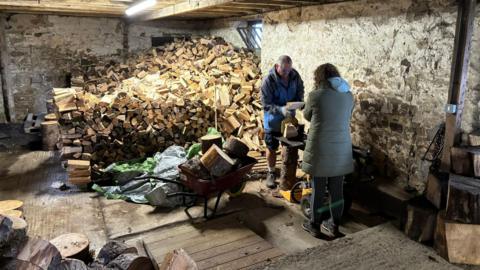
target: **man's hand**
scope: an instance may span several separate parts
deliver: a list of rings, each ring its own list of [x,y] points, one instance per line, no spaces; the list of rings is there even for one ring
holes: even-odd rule
[[[294,113],[293,111],[289,110],[286,109],[286,106],[282,106],[281,108],[280,106],[280,110],[283,116],[287,118],[288,117],[293,117]]]

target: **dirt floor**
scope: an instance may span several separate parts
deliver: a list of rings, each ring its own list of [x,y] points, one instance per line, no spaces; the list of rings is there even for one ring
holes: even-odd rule
[[[51,186],[56,181],[66,182],[67,177],[66,172],[62,167],[59,155],[54,152],[30,151],[33,144],[30,139],[18,139],[15,144],[5,143],[6,140],[15,140],[15,135],[0,140],[0,200],[9,199],[24,200],[24,215],[29,225],[28,231],[29,235],[36,235],[46,239],[51,239],[61,234],[71,232],[80,232],[88,236],[91,242],[91,249],[98,250],[108,239],[131,240],[137,238],[162,237],[173,233],[174,228],[185,227],[198,237],[197,242],[211,238],[203,232],[213,231],[215,241],[226,241],[217,229],[210,228],[207,222],[199,232],[195,224],[203,224],[202,207],[195,207],[189,211],[194,218],[190,220],[182,208],[170,209],[163,209],[116,200],[108,200],[92,192],[86,192],[72,186],[62,191]],[[328,242],[314,238],[302,230],[301,224],[304,220],[298,206],[273,197],[260,181],[250,181],[247,186],[244,194],[233,199],[223,195],[219,208],[220,218],[232,218],[241,225],[231,227],[236,229],[241,228],[241,233],[252,237],[250,231],[267,241],[261,246],[270,250],[271,256],[284,253],[288,256],[275,262],[266,269],[353,269],[353,267],[361,269],[458,269],[437,256],[432,249],[409,240],[392,225],[378,225],[388,221],[383,217],[372,215],[362,208],[355,205],[342,228],[347,237],[338,241]],[[216,249],[224,265],[229,265],[233,251],[222,253],[222,245],[233,247],[248,240],[235,243],[216,243],[215,249],[207,251],[203,250],[196,255],[202,258]],[[236,254],[235,260],[248,261],[247,254]],[[234,229],[231,236],[228,226],[220,231],[233,237]],[[178,242],[169,240],[173,248],[179,246]],[[0,130],[8,135],[17,132]],[[250,238],[258,245],[260,240],[256,238]],[[213,262],[209,261],[202,264],[211,266]],[[166,249],[162,248],[159,259],[164,253]],[[191,242],[186,242],[184,246],[192,246]]]

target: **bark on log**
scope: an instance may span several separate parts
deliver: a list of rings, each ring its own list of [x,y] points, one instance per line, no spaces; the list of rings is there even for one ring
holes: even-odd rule
[[[127,254],[122,254],[117,257],[109,263],[108,262],[107,268],[111,268],[121,270],[154,270],[153,267],[151,260],[147,257],[137,255],[139,254],[125,253]]]
[[[232,157],[237,158],[241,158],[239,159],[246,157],[249,151],[250,150],[248,146],[238,138],[234,137],[230,137],[226,142],[224,146],[224,149],[227,154]]]
[[[89,270],[89,269],[86,264],[82,261],[77,259],[72,259],[68,258],[63,260],[58,268],[58,270]]]
[[[443,210],[437,214],[437,215],[434,238],[434,243],[433,247],[438,254],[445,259],[448,260],[448,252],[446,239],[445,230],[445,211]]]
[[[90,243],[86,235],[77,233],[70,233],[68,234],[64,234],[59,236],[55,238],[50,241],[60,252],[63,259],[67,258],[71,258],[78,259],[83,261],[87,261],[90,259],[89,246]]]
[[[473,224],[480,224],[480,182],[478,179],[451,174],[450,176],[446,213],[447,219],[464,223]]]
[[[466,149],[462,148],[454,147],[452,148],[451,149],[451,159],[452,169],[454,173],[467,176],[473,175],[472,161],[469,154]]]
[[[178,249],[171,252],[166,255],[162,264],[160,268],[162,270],[197,270],[198,268],[194,260],[182,249]]]
[[[446,203],[447,194],[448,186],[448,181],[449,177],[448,173],[443,173],[429,172],[425,194],[426,198],[438,209],[445,209]]]
[[[294,147],[282,146],[281,151],[281,157],[282,161],[280,177],[279,182],[280,180],[280,189],[285,190],[290,190],[297,181],[296,173],[297,169],[299,155],[298,157],[298,148]]]
[[[107,265],[109,263],[117,257],[122,254],[132,253],[136,255],[137,251],[135,247],[130,247],[123,243],[118,241],[110,241],[104,245],[99,252],[95,261],[103,265]]]
[[[7,245],[11,238],[14,230],[13,227],[13,221],[9,218],[5,216],[0,215],[0,250],[5,246]]]
[[[210,148],[212,145],[216,145],[221,148],[222,146],[222,139],[221,135],[206,135],[200,138],[201,143],[202,153],[206,153]]]
[[[220,177],[226,174],[231,171],[235,163],[235,161],[230,158],[225,152],[216,145],[212,145],[212,146],[201,158],[201,162],[210,173],[212,175],[216,177]]]
[[[445,231],[449,262],[453,263],[479,265],[480,265],[480,258],[479,254],[480,246],[480,225],[468,224],[455,223],[448,220],[445,224]]]
[[[418,242],[427,242],[433,240],[434,231],[437,215],[437,210],[425,199],[422,197],[417,198],[408,203],[407,210],[407,214],[404,232],[409,238]]]
[[[50,151],[54,151],[59,140],[60,136],[59,126],[57,121],[45,121],[41,123],[42,144],[43,150]]]
[[[57,248],[50,243],[48,241],[36,238],[30,238],[22,248],[16,259],[25,263],[33,265],[45,270],[50,269],[54,269],[60,265],[61,261],[61,255]]]
[[[205,168],[201,162],[199,157],[195,157],[182,164],[183,168],[191,174],[198,177],[200,179],[207,180],[211,178],[209,171]]]

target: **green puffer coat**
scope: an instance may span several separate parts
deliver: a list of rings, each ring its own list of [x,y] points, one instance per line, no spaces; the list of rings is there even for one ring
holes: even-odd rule
[[[305,119],[311,122],[303,158],[302,168],[304,172],[317,177],[327,177],[342,176],[350,173],[354,171],[352,152],[352,145],[350,131],[350,122],[353,106],[353,97],[351,92],[340,92],[335,90],[328,85],[312,91],[309,95],[304,112]]]

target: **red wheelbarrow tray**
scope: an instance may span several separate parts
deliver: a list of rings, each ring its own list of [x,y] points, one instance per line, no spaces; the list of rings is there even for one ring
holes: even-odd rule
[[[221,177],[210,180],[200,179],[194,175],[186,169],[181,165],[177,166],[185,177],[181,177],[180,180],[184,185],[198,195],[208,197],[214,193],[222,192],[232,188],[240,184],[244,180],[244,176],[249,172],[257,162],[256,158],[248,157],[244,160],[248,161],[247,164],[240,168]]]

